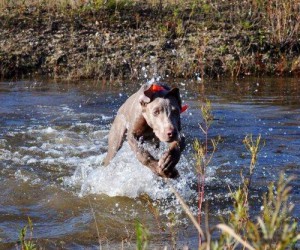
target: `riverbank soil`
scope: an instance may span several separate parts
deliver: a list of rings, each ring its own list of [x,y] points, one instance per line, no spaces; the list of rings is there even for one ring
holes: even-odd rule
[[[300,75],[300,0],[292,1],[283,0],[271,1],[160,1],[127,1],[123,0],[89,1],[54,1],[48,0],[42,1],[27,0],[19,2],[15,1],[0,1],[0,78],[9,78],[39,76],[73,79],[89,78],[114,80],[127,78],[136,79],[154,76],[193,78],[252,75]]]

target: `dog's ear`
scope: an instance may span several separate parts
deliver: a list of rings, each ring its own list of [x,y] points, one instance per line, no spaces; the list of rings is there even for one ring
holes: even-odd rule
[[[177,100],[179,104],[180,110],[182,107],[182,103],[180,95],[179,90],[178,88],[173,88],[168,92],[167,96],[174,96]]]
[[[188,105],[187,104],[183,105],[182,104],[181,98],[180,96],[179,89],[177,88],[172,88],[167,95],[169,95],[170,97],[170,95],[175,97],[178,101],[180,109],[180,113],[181,113],[185,112],[188,108]]]
[[[142,106],[144,106],[152,101],[155,94],[159,92],[163,93],[169,91],[164,87],[160,85],[156,84],[151,84],[151,85],[146,87],[143,92],[143,94],[139,97],[139,101]]]
[[[141,96],[140,94],[139,101],[141,105],[141,106],[145,106],[149,103],[150,103],[151,100],[152,99],[144,94],[142,94]]]

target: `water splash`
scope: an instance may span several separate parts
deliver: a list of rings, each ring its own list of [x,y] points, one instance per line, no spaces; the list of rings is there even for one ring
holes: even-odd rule
[[[106,167],[101,166],[100,164],[93,169],[89,163],[85,165],[78,166],[74,174],[70,177],[65,178],[64,184],[69,185],[75,185],[80,186],[80,190],[79,195],[82,196],[89,194],[104,194],[110,196],[126,196],[132,198],[136,198],[144,194],[148,195],[153,199],[167,199],[171,197],[172,193],[166,185],[162,178],[157,176],[148,168],[142,165],[136,158],[133,152],[126,141],[123,146],[108,166]],[[183,156],[178,165],[178,170],[182,173],[180,178],[172,181],[172,185],[187,199],[188,199],[195,194],[191,187],[194,179],[188,163],[186,159]],[[105,154],[103,154],[98,157],[103,160]]]

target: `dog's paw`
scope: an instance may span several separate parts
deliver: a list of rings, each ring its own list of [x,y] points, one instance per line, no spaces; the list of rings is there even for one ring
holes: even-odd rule
[[[168,178],[176,179],[177,178],[180,176],[178,170],[176,168],[172,168],[174,169],[171,169],[171,171],[168,171],[164,172],[164,176]]]
[[[163,170],[158,166],[155,172],[158,176],[165,178],[170,178],[174,179],[179,177],[179,173],[177,169],[174,167],[169,169],[165,169]]]
[[[175,178],[180,175],[178,173],[178,172],[175,168],[175,167],[178,162],[180,158],[180,151],[175,149],[171,149],[173,150],[169,150],[163,154],[158,163],[158,168],[160,172],[160,175],[170,178]]]

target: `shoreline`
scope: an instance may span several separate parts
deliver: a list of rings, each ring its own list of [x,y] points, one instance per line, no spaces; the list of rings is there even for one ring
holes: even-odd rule
[[[300,44],[299,33],[294,32],[295,38],[279,42],[272,39],[272,34],[262,26],[258,27],[261,22],[250,21],[244,24],[238,17],[228,17],[232,10],[221,6],[218,13],[211,9],[206,11],[202,6],[192,9],[188,6],[181,11],[172,6],[161,8],[140,3],[132,6],[93,9],[80,11],[67,8],[60,11],[56,8],[50,9],[43,6],[37,6],[13,7],[4,11],[0,14],[0,24],[2,28],[0,32],[0,78],[5,79],[39,76],[72,80],[79,79],[112,80],[131,79],[136,80],[144,77],[144,75],[177,78],[213,78],[249,76],[300,76]]]

